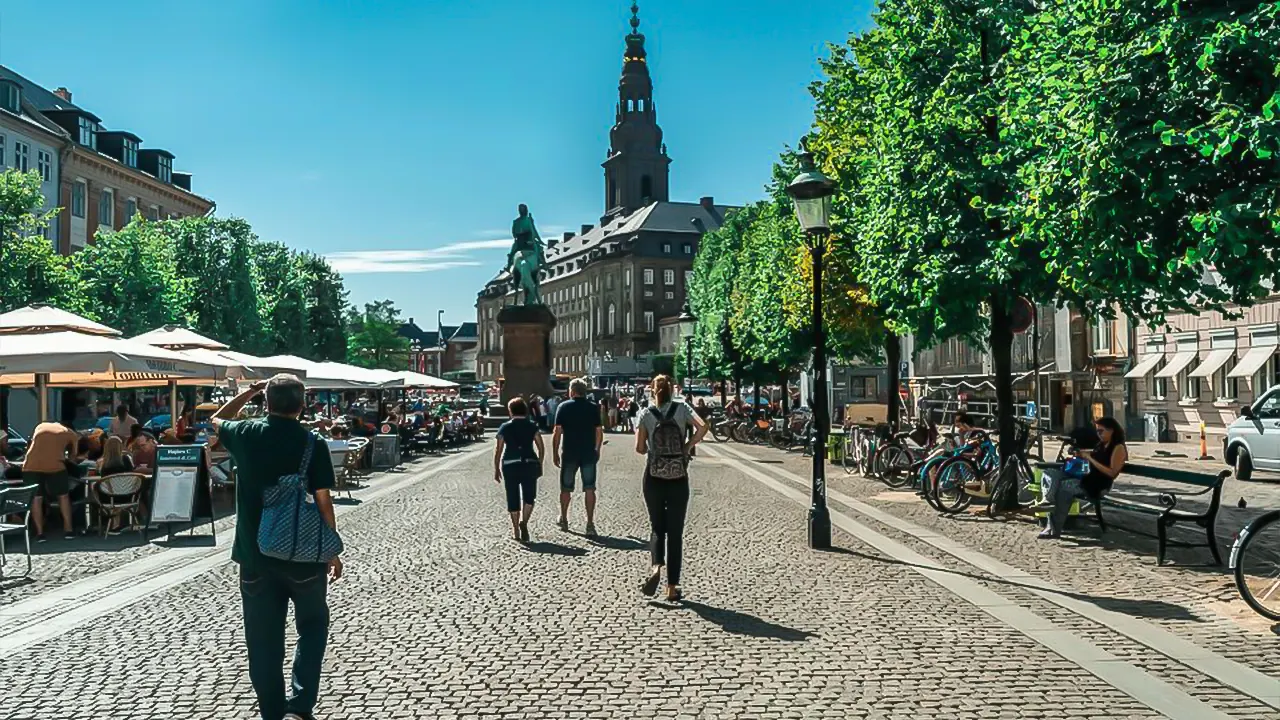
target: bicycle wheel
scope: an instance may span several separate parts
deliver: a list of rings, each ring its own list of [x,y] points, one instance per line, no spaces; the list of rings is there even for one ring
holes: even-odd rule
[[[1259,517],[1240,531],[1231,552],[1231,565],[1234,571],[1236,585],[1242,597],[1249,606],[1261,615],[1271,620],[1280,622],[1280,510]]]
[[[934,489],[934,504],[937,509],[948,514],[956,514],[967,508],[972,503],[972,497],[965,491],[965,485],[979,480],[981,476],[975,464],[969,458],[957,457],[946,462],[939,470]]]
[[[859,446],[858,454],[858,469],[863,477],[870,477],[872,473],[872,461],[874,453],[876,449],[876,445],[871,434],[867,432],[862,432],[859,436],[858,442]]]
[[[994,518],[1003,511],[997,510],[997,501],[1004,493],[1008,492],[1011,486],[1017,484],[1019,480],[1018,463],[1015,461],[1007,463],[999,471],[992,488],[986,512],[989,517]]]
[[[859,459],[857,455],[859,447],[857,432],[851,431],[844,439],[843,445],[844,445],[841,463],[846,474],[852,474],[857,468],[859,464]]]
[[[930,461],[920,468],[918,476],[922,495],[928,504],[941,512],[942,508],[935,496],[938,477],[942,466],[950,459],[946,457],[938,457]]]
[[[787,451],[790,447],[791,443],[787,432],[783,430],[773,429],[768,432],[768,441],[769,445],[778,450]]]
[[[879,479],[889,487],[896,489],[901,488],[909,484],[912,476],[910,468],[912,461],[910,453],[902,446],[894,444],[885,447],[877,457],[877,467]]]
[[[722,419],[717,421],[712,420],[710,430],[711,434],[717,442],[727,442],[729,439],[729,428],[726,421]]]
[[[730,437],[735,441],[742,444],[751,444],[749,436],[750,427],[747,423],[739,421],[734,424],[730,433]]]

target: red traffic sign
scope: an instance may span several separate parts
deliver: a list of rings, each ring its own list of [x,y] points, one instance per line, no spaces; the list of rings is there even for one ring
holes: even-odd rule
[[[1034,321],[1035,315],[1035,308],[1029,299],[1023,297],[1019,297],[1012,310],[1011,315],[1012,332],[1015,334],[1021,334],[1030,329]]]

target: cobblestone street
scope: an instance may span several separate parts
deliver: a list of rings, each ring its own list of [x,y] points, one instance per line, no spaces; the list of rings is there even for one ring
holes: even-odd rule
[[[602,464],[598,539],[555,529],[555,473],[543,478],[529,547],[510,541],[500,490],[491,480],[489,443],[450,457],[417,461],[396,474],[376,475],[353,503],[339,507],[339,525],[347,542],[347,575],[332,591],[333,620],[319,718],[599,718],[1275,718],[1280,711],[1280,638],[1264,625],[1228,618],[1200,575],[1177,568],[1156,568],[1151,557],[1098,546],[1033,543],[1029,525],[932,517],[865,481],[831,470],[835,552],[808,551],[803,520],[808,502],[806,459],[761,448],[708,444],[694,463],[683,606],[648,601],[637,592],[647,564],[647,526],[640,491],[641,459],[630,452],[630,437],[612,435]],[[179,718],[253,718],[254,702],[246,675],[235,568],[221,544],[186,543],[132,552],[118,563],[83,557],[90,550],[38,557],[36,571],[66,578],[14,597],[0,596],[0,651],[6,667],[2,719]],[[58,571],[57,562],[91,569],[74,575]],[[581,499],[576,497],[573,531],[582,530]]]

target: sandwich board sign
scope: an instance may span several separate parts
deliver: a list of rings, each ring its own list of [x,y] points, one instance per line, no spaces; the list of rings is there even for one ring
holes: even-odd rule
[[[182,445],[178,446],[161,446],[157,448],[156,465],[152,480],[151,523],[163,523],[171,528],[175,524],[192,523],[192,530],[196,521],[207,519],[215,537],[211,482],[205,460],[206,445]]]

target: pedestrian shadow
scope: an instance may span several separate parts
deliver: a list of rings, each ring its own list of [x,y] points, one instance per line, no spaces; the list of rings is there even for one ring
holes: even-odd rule
[[[542,541],[533,541],[523,544],[524,548],[531,552],[542,554],[563,556],[578,557],[587,555],[587,550],[583,548],[565,545],[557,543]]]
[[[37,578],[29,576],[24,577],[20,576],[8,577],[0,578],[0,593],[35,583]]]
[[[151,542],[153,545],[167,549],[182,548],[213,547],[217,545],[214,537],[208,534],[192,535],[175,535],[164,535],[156,536],[164,539],[158,539]]]
[[[687,608],[705,620],[718,626],[727,633],[751,637],[772,639],[790,642],[804,642],[816,634],[771,622],[750,614],[723,608],[719,608],[698,602],[685,600],[676,605],[656,601],[649,601],[651,606],[669,609]]]
[[[1084,594],[1061,589],[1047,589],[1025,583],[947,568],[920,565],[892,558],[864,553],[840,547],[830,547],[825,552],[849,555],[882,563],[944,572],[985,582],[1043,592],[1049,592],[1093,604],[1101,608],[1136,617],[1197,622],[1205,621],[1193,614],[1184,606],[1159,600],[1117,598]]]
[[[648,550],[648,543],[640,539],[633,536],[623,538],[601,535],[591,536],[575,533],[574,534],[584,538],[590,544],[612,550],[631,551],[644,550]]]
[[[332,501],[334,505],[357,506],[363,503],[362,499],[354,497],[333,497]]]

